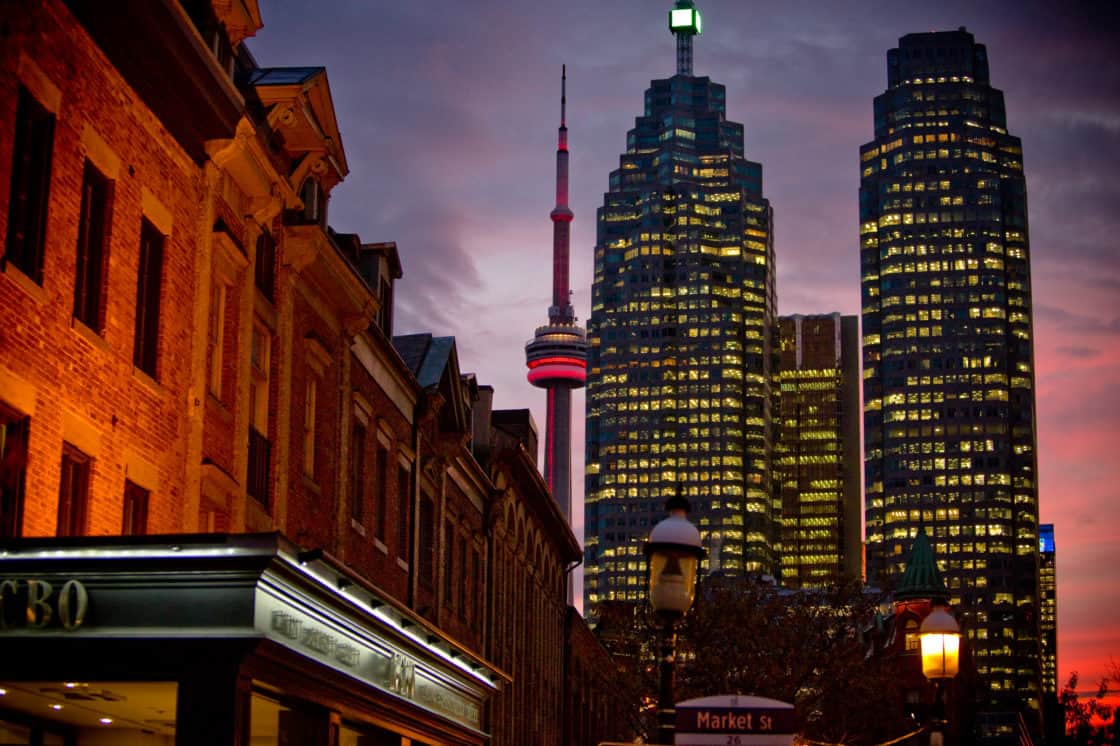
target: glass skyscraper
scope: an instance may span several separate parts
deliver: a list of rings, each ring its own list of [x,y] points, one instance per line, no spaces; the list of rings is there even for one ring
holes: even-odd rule
[[[586,483],[585,600],[588,608],[605,600],[643,600],[646,596],[642,543],[663,513],[664,500],[678,492],[689,499],[708,553],[709,570],[775,572],[776,497],[772,484],[772,401],[777,352],[771,207],[762,195],[761,166],[744,158],[743,125],[726,120],[725,87],[692,74],[691,35],[699,32],[699,11],[679,1],[670,22],[678,38],[678,73],[671,78],[653,81],[645,94],[644,113],[637,118],[598,214],[588,364]]]
[[[875,139],[861,147],[860,211],[865,429],[866,530],[868,570],[872,579],[900,571],[912,541],[923,528],[929,533],[950,590],[952,603],[971,644],[986,711],[1020,709],[1028,716],[1039,707],[1039,538],[1031,300],[1026,192],[1020,139],[1008,134],[1003,95],[990,85],[987,52],[963,27],[958,31],[908,34],[888,54],[888,87],[874,102]]]
[[[782,499],[781,532],[781,583],[787,588],[822,588],[862,577],[862,529],[860,511],[860,424],[857,316],[834,314],[780,316],[780,420],[777,455],[778,488]]]

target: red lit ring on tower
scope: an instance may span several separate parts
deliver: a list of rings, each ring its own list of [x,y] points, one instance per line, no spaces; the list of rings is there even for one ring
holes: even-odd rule
[[[554,363],[533,368],[528,372],[527,379],[530,384],[539,386],[556,381],[568,381],[582,385],[586,380],[586,367],[581,361],[572,361],[579,364],[562,364]]]
[[[527,365],[531,370],[543,365],[577,366],[586,370],[586,361],[580,358],[568,357],[555,357],[536,359],[528,362]]]

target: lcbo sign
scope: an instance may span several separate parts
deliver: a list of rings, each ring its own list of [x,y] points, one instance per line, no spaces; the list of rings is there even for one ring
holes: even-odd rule
[[[76,630],[82,626],[89,606],[88,594],[83,584],[73,579],[65,581],[56,592],[52,583],[39,579],[9,579],[0,580],[0,630],[25,629],[45,629],[56,626],[68,631]]]
[[[701,698],[678,703],[676,707],[676,727],[675,744],[683,746],[784,746],[792,743],[797,729],[793,705],[768,698],[732,695]]]

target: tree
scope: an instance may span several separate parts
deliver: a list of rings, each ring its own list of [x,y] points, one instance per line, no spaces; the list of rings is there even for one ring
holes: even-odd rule
[[[1065,722],[1065,743],[1075,746],[1106,746],[1116,742],[1118,724],[1114,715],[1114,709],[1103,701],[1109,690],[1110,682],[1120,684],[1120,664],[1113,660],[1109,663],[1108,672],[1100,681],[1096,696],[1083,701],[1077,691],[1079,676],[1077,671],[1072,672],[1065,686],[1059,694],[1059,702],[1064,712]]]
[[[879,743],[913,731],[916,725],[905,713],[892,661],[876,648],[875,624],[881,598],[863,593],[858,583],[823,591],[790,592],[754,578],[708,577],[704,579],[695,607],[678,628],[676,700],[727,694],[757,695],[794,703],[801,734],[814,740],[853,746]],[[630,609],[605,608],[596,631],[605,647],[621,662],[633,682],[632,701],[647,735],[656,729],[651,706],[657,698],[656,632],[659,626],[646,605],[614,604]]]
[[[881,598],[864,593],[858,583],[820,591],[786,591],[756,579],[717,579],[707,579],[702,595],[680,634],[683,657],[678,680],[678,699],[719,694],[762,695],[794,704],[802,735],[814,740],[848,744],[875,744],[914,730],[914,723],[906,717],[892,662],[874,649],[873,629]]]

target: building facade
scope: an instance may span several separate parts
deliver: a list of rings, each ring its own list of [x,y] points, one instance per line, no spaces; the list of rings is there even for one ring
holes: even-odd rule
[[[653,82],[645,94],[645,110],[627,136],[627,144],[598,213],[589,337],[585,498],[585,603],[589,609],[600,601],[645,599],[645,565],[640,545],[660,517],[665,499],[679,493],[689,499],[711,563],[729,572],[774,571],[777,506],[772,481],[774,436],[772,426],[777,350],[777,332],[771,207],[762,194],[761,165],[745,158],[742,125],[726,120],[726,90],[706,77],[692,76],[691,34],[699,30],[697,24],[675,30],[679,40],[687,36],[687,55],[678,48],[678,74]]]
[[[861,578],[863,553],[860,508],[860,425],[858,351],[858,318],[837,314],[780,316],[780,418],[777,469],[782,506],[781,531],[781,585],[790,588],[824,587]]]
[[[991,86],[986,48],[964,30],[906,35],[888,54],[888,88],[875,99],[875,139],[861,147],[862,174],[860,192],[867,567],[872,579],[898,572],[905,548],[925,525],[941,561],[951,598],[972,641],[986,708],[997,710],[1023,708],[1037,720],[1039,697],[1038,507],[1030,278],[1026,196],[1020,140],[1008,133],[1002,93]]]
[[[1040,618],[1042,657],[1042,691],[1046,697],[1057,697],[1059,690],[1059,680],[1057,660],[1057,593],[1056,570],[1056,548],[1053,524],[1041,524],[1040,529],[1040,572],[1039,576],[1040,594]]]
[[[25,664],[6,666],[0,686],[0,741],[33,743],[159,743],[456,744],[561,742],[560,705],[523,730],[538,695],[559,703],[564,689],[565,581],[579,549],[522,446],[492,447],[490,408],[478,409],[484,387],[460,371],[454,339],[425,334],[393,337],[391,304],[402,264],[395,243],[370,243],[329,227],[326,208],[348,168],[325,69],[261,67],[240,42],[263,27],[256,2],[131,3],[127,14],[105,14],[93,3],[49,1],[0,9],[7,36],[0,55],[0,459],[0,651],[31,650]]]

